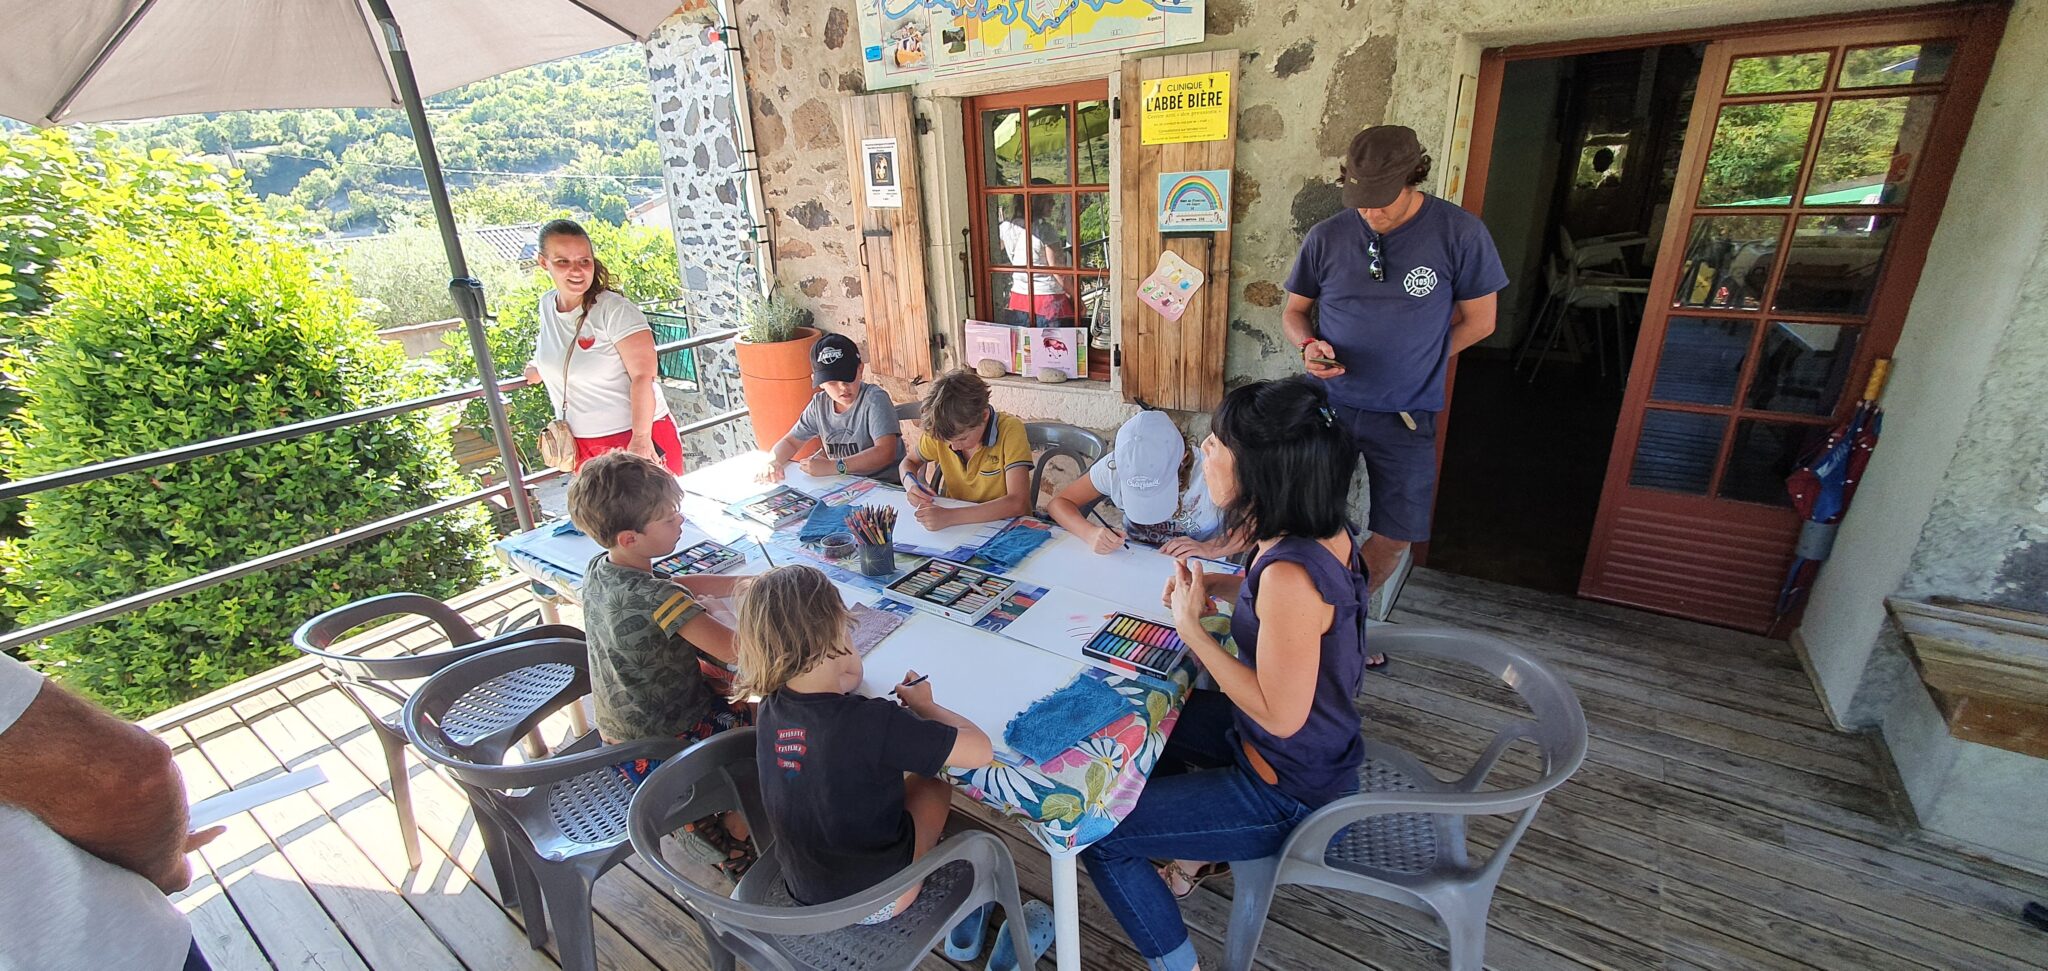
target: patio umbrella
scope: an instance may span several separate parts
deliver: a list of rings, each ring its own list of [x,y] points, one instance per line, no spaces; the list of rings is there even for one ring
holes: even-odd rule
[[[1803,521],[1794,556],[1778,596],[1775,613],[1780,620],[1793,612],[1803,601],[1822,562],[1829,557],[1837,528],[1849,505],[1880,434],[1884,411],[1877,403],[1889,361],[1879,361],[1866,392],[1849,419],[1832,430],[1803,460],[1787,481],[1787,491]]]
[[[402,108],[408,115],[451,272],[450,293],[466,327],[522,529],[533,525],[518,462],[482,323],[485,309],[481,284],[469,275],[422,102],[423,97],[528,65],[648,37],[678,7],[678,0],[291,0],[0,0],[0,23],[7,24],[7,56],[0,59],[0,114],[44,126],[240,110],[298,108]]]

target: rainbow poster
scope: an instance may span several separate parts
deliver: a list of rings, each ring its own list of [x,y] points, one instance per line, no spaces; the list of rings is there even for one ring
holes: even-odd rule
[[[1229,230],[1230,192],[1231,171],[1227,170],[1202,170],[1159,174],[1159,194],[1158,229],[1162,232],[1220,232]]]

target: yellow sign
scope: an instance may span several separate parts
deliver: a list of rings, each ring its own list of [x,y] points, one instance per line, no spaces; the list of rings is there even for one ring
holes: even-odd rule
[[[1226,71],[1148,80],[1141,82],[1141,142],[1146,145],[1200,142],[1223,140],[1229,136],[1231,73]]]

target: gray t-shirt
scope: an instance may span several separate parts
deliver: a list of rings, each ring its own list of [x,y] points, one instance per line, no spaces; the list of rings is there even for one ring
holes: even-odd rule
[[[822,439],[821,449],[829,459],[846,459],[873,447],[881,437],[899,435],[895,453],[883,469],[867,474],[871,478],[891,483],[899,482],[898,466],[903,458],[903,448],[894,403],[880,386],[864,383],[852,407],[842,414],[836,412],[829,396],[821,391],[814,395],[790,433],[800,441],[816,438]]]
[[[0,802],[0,847],[5,847],[6,871],[0,878],[0,971],[92,971],[115,968],[143,971],[176,971],[184,966],[192,937],[186,919],[147,878],[88,853],[49,828],[40,818],[20,808]],[[0,654],[0,749],[22,741],[7,734],[41,689],[43,677],[20,661]]]

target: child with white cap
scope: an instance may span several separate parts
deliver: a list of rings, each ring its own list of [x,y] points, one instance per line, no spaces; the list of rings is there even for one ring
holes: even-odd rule
[[[1146,410],[1127,420],[1118,430],[1112,452],[1059,492],[1048,507],[1053,518],[1063,527],[1087,541],[1096,553],[1107,553],[1122,547],[1128,539],[1155,546],[1168,555],[1218,558],[1235,552],[1244,546],[1224,531],[1221,511],[1209,498],[1200,468],[1201,452],[1190,447],[1166,413]],[[1122,512],[1127,532],[1110,527],[1098,514],[1092,523],[1084,511],[1105,498]]]

